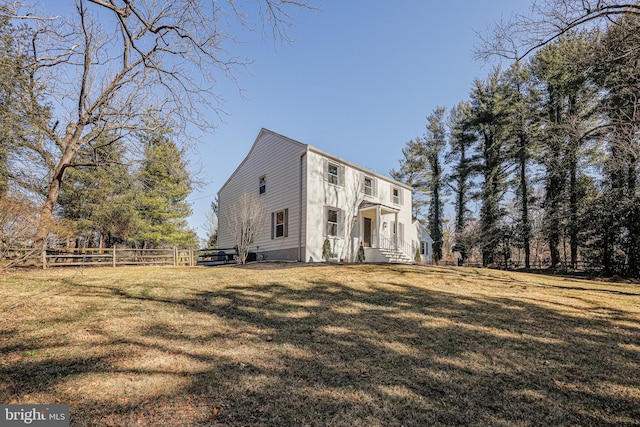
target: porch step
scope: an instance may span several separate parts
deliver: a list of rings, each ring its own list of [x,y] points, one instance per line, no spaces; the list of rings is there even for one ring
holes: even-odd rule
[[[414,261],[401,251],[397,250],[380,248],[366,248],[366,252],[370,252],[367,255],[367,260],[374,262],[382,262],[399,263],[410,264]]]
[[[414,261],[401,251],[397,250],[379,249],[382,254],[388,259],[388,262],[404,263],[408,264]]]

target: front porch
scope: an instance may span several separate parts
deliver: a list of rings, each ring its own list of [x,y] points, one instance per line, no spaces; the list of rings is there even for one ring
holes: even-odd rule
[[[365,251],[365,257],[368,262],[383,262],[412,263],[414,258],[412,256],[413,250],[410,243],[405,242],[404,237],[404,225],[398,221],[398,210],[392,207],[386,206],[379,203],[371,203],[366,201],[361,203],[358,213],[359,235]]]

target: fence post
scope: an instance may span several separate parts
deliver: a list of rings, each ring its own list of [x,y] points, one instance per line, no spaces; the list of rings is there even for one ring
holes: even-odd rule
[[[177,266],[178,258],[178,252],[177,247],[174,247],[173,250],[173,265],[174,267]]]
[[[112,262],[112,267],[115,268],[116,266],[116,244],[113,245]]]
[[[44,247],[42,251],[42,261],[43,269],[45,269],[47,268],[46,261],[46,247]]]
[[[193,248],[191,247],[189,247],[189,251],[188,253],[189,255],[188,266],[191,267],[194,265],[193,262]]]

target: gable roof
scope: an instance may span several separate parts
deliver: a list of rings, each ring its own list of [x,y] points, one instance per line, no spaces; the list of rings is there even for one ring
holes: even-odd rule
[[[266,135],[272,135],[294,144],[320,155],[331,159],[371,176],[393,183],[410,191],[413,191],[412,187],[408,185],[360,166],[328,153],[308,144],[305,144],[283,135],[262,127],[251,148],[243,160],[220,188],[219,192],[223,190],[224,188],[237,173],[251,155],[260,139]]]
[[[280,134],[269,130],[265,128],[262,128],[254,141],[252,146],[247,154],[243,160],[220,188],[218,192],[222,191],[224,188],[238,172],[247,161],[251,155],[261,138],[265,135],[270,134],[278,137],[293,144],[303,147],[308,150],[309,146]]]

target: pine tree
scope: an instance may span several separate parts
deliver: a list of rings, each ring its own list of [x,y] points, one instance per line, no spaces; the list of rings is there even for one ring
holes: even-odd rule
[[[428,185],[430,200],[428,215],[429,232],[433,242],[433,258],[436,263],[442,258],[443,240],[443,207],[444,203],[443,198],[443,172],[442,161],[443,153],[446,143],[446,133],[444,120],[446,112],[445,107],[437,107],[428,117],[427,132],[425,136],[424,150],[425,164],[427,167]]]
[[[480,240],[482,256],[484,266],[495,263],[496,249],[500,243],[501,233],[500,225],[503,214],[500,204],[506,187],[505,143],[507,138],[506,111],[504,88],[501,81],[503,76],[501,70],[494,70],[485,81],[476,80],[471,95],[471,104],[472,124],[478,135],[478,150],[481,160],[479,171],[483,179],[480,195],[482,203],[479,217],[481,234]]]
[[[425,141],[423,137],[418,137],[406,143],[406,146],[402,149],[403,157],[399,162],[401,167],[397,170],[393,169],[390,172],[391,177],[412,187],[413,191],[413,195],[412,216],[415,221],[424,217],[423,209],[428,205],[428,178],[426,175],[426,160],[424,154],[425,146]]]
[[[475,164],[478,160],[473,151],[477,138],[471,123],[471,104],[467,102],[461,102],[450,110],[448,120],[450,149],[445,158],[447,163],[457,162],[452,166],[452,170],[448,177],[449,185],[455,193],[455,243],[452,250],[459,252],[463,264],[467,260],[468,254],[467,244],[462,244],[464,231],[471,211],[466,207],[470,198],[471,184],[471,179],[475,171]]]
[[[61,210],[60,214],[72,227],[76,234],[77,244],[87,247],[109,247],[116,243],[127,243],[137,228],[137,213],[134,207],[135,197],[131,172],[124,162],[124,148],[122,143],[111,138],[101,138],[79,152],[77,165],[68,169],[61,190],[59,201]]]
[[[594,57],[593,78],[603,94],[599,107],[606,125],[604,137],[608,155],[603,168],[605,193],[601,199],[602,204],[600,211],[602,242],[602,261],[606,274],[622,274],[633,276],[640,276],[640,198],[638,182],[640,171],[640,110],[637,103],[640,98],[640,19],[632,16],[619,18],[614,25],[610,26],[602,38]]]
[[[529,75],[530,71],[528,67],[516,61],[505,75],[505,87],[507,91],[508,113],[507,119],[511,137],[509,151],[509,156],[515,164],[516,168],[512,181],[515,187],[517,202],[520,211],[516,218],[513,236],[517,241],[516,245],[523,249],[524,255],[525,268],[529,269],[531,265],[530,243],[532,230],[529,208],[531,201],[529,170],[532,159],[532,154],[536,149],[534,145],[536,123],[535,119],[536,113],[533,107],[537,96],[530,83]]]
[[[140,192],[136,202],[136,208],[141,222],[137,232],[134,237],[137,245],[143,248],[169,246],[169,245],[192,246],[196,244],[196,234],[188,228],[186,219],[191,213],[191,208],[186,199],[191,192],[191,177],[184,159],[185,153],[170,139],[171,131],[160,128],[153,133],[141,133],[139,138],[144,148],[144,157],[141,168],[137,175],[137,183]]]
[[[577,267],[578,252],[580,241],[578,214],[580,204],[579,169],[585,146],[595,125],[593,116],[597,92],[588,79],[586,59],[593,44],[593,36],[588,33],[564,35],[558,42],[547,45],[536,54],[532,61],[532,69],[542,95],[540,108],[543,112],[542,137],[543,146],[541,159],[547,171],[545,199],[544,203],[546,212],[545,228],[549,243],[552,267],[556,268],[560,260],[559,242],[567,235],[570,246],[570,263],[573,268]]]

